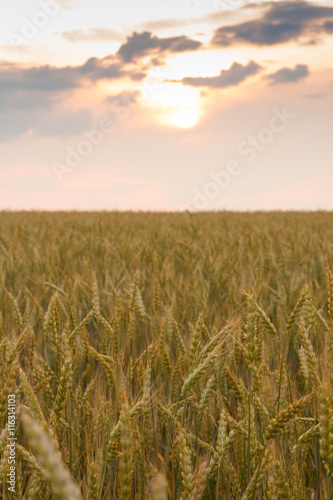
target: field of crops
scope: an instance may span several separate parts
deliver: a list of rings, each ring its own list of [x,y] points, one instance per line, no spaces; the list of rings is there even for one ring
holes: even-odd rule
[[[333,499],[333,213],[236,213],[192,214],[72,213],[0,213],[0,497],[4,499],[170,500],[265,499]],[[8,395],[16,401],[15,487],[9,490],[11,448],[7,446],[9,423]]]

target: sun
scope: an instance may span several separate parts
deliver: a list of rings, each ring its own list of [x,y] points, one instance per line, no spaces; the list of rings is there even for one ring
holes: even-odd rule
[[[185,129],[194,127],[197,123],[200,117],[200,113],[197,109],[189,108],[180,108],[172,113],[167,118],[165,123],[181,128]]]
[[[189,88],[180,84],[164,82],[160,84],[156,90],[149,95],[145,103],[156,115],[157,119],[161,124],[179,128],[188,129],[194,127],[198,122],[201,116],[200,99],[200,95],[197,89]]]

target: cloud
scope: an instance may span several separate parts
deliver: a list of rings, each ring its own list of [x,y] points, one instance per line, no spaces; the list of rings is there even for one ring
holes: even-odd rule
[[[170,29],[179,27],[183,27],[186,24],[191,24],[191,22],[183,19],[166,18],[164,19],[160,19],[149,21],[148,21],[144,23],[138,27],[139,29],[150,30],[157,30]]]
[[[34,109],[44,109],[47,107],[53,106],[61,102],[61,95],[52,93],[42,93],[37,90],[31,90],[27,91],[23,90],[3,91],[0,90],[0,114],[9,110],[20,110],[29,112]]]
[[[297,38],[302,33],[303,29],[301,25],[297,23],[278,23],[274,24],[259,20],[261,21],[249,21],[238,25],[219,28],[215,33],[212,44],[226,47],[241,42],[245,42],[257,45],[272,45],[282,43]]]
[[[302,96],[309,99],[321,99],[327,97],[328,94],[324,92],[320,92],[322,93],[309,94]]]
[[[39,132],[45,135],[55,135],[62,134],[68,136],[75,134],[80,126],[80,122],[89,123],[91,117],[87,110],[71,111],[59,115],[57,108],[66,97],[76,89],[89,86],[93,86],[101,80],[115,81],[125,78],[129,78],[134,81],[143,80],[147,75],[147,67],[143,69],[136,67],[129,70],[127,63],[151,53],[156,58],[172,53],[195,50],[201,47],[201,43],[182,36],[161,39],[147,32],[141,34],[133,33],[120,48],[117,54],[111,54],[103,58],[91,57],[81,65],[58,67],[49,65],[33,66],[29,67],[18,64],[0,61],[0,123],[4,124],[0,130],[0,141],[14,139],[27,132]],[[109,30],[94,29],[89,31],[89,37],[107,37],[115,35]],[[69,35],[74,40],[78,40],[85,32],[80,29]],[[158,64],[160,60],[154,60],[150,64]]]
[[[128,106],[136,103],[140,95],[140,91],[139,90],[136,90],[132,91],[124,91],[120,93],[106,97],[105,102],[112,104],[119,105]]]
[[[167,18],[151,20],[137,25],[136,29],[141,30],[147,31],[152,31],[177,28],[182,28],[185,26],[203,26],[203,24],[211,24],[218,25],[222,19],[223,20],[232,16],[230,11],[215,11],[203,15],[199,17],[191,18],[185,17],[187,18],[174,19],[176,18]]]
[[[270,9],[264,18],[273,22],[292,22],[294,23],[302,21],[311,21],[315,19],[333,18],[333,7],[329,7],[317,4],[318,3],[312,3],[302,0],[298,1],[290,1],[272,2],[270,5]]]
[[[99,59],[95,57],[90,58],[84,65],[78,67],[77,69],[79,76],[83,75],[89,79],[93,82],[97,80],[104,79],[117,79],[123,77],[125,74],[120,63],[114,60],[113,56],[108,56],[103,59]]]
[[[71,89],[79,86],[77,70],[71,67],[63,68],[57,68],[49,66],[44,66],[28,68],[22,68],[21,66],[14,66],[4,70],[0,65],[0,91],[12,91],[28,90],[35,91],[35,90],[51,92]]]
[[[93,116],[91,111],[87,109],[57,111],[53,108],[51,113],[43,108],[30,109],[28,113],[26,109],[17,109],[2,110],[0,124],[0,143],[3,142],[13,141],[22,135],[28,132],[38,135],[42,135],[48,137],[58,137],[65,138],[74,136],[82,132],[83,129],[91,129],[93,121]]]
[[[115,61],[109,62],[106,58],[100,59],[94,57],[89,59],[82,66],[53,67],[48,65],[26,68],[19,65],[0,63],[0,91],[31,90],[37,90],[47,92],[54,92],[68,90],[82,86],[84,79],[93,82],[102,79],[115,79],[120,78],[124,75],[120,63]]]
[[[250,76],[257,74],[262,67],[253,61],[251,61],[246,65],[244,66],[238,63],[234,63],[228,70],[221,70],[220,76],[212,77],[186,77],[181,81],[186,85],[201,87],[206,87],[218,89],[225,88],[232,86],[236,86],[246,79]]]
[[[141,33],[134,32],[120,48],[117,53],[123,61],[127,63],[132,62],[139,58],[143,58],[147,55],[157,55],[159,56],[171,53],[178,53],[197,50],[201,48],[202,44],[201,42],[193,40],[184,35],[166,38],[159,38],[148,31]]]
[[[84,30],[80,29],[61,32],[64,39],[73,43],[82,42],[90,42],[88,43],[97,42],[114,42],[121,41],[123,38],[122,34],[115,30],[110,29],[106,28],[95,28],[88,30]]]
[[[135,69],[130,70],[126,68],[126,64],[149,53],[157,57],[151,63],[157,65],[161,62],[158,58],[165,54],[196,50],[202,46],[201,42],[195,41],[183,35],[169,38],[159,38],[148,32],[140,34],[134,32],[120,48],[117,54],[111,54],[103,58],[91,57],[83,65],[59,67],[48,65],[27,67],[12,63],[0,62],[0,110],[7,98],[13,101],[12,96],[25,99],[24,92],[34,93],[38,91],[44,93],[53,94],[52,99],[55,99],[56,94],[82,87],[88,84],[94,84],[102,79],[115,80],[127,77],[135,81],[144,79],[146,75],[146,70]],[[111,37],[116,33],[111,30],[97,28],[88,32],[88,37]],[[73,40],[81,40],[85,33],[82,29],[63,34]]]
[[[298,64],[293,69],[289,68],[283,68],[274,73],[267,76],[266,78],[271,81],[271,84],[288,83],[292,82],[296,82],[307,77],[309,73],[308,65]]]
[[[330,34],[333,33],[333,21],[328,21],[324,23],[322,27],[324,31]]]
[[[91,110],[87,109],[80,109],[78,110],[67,110],[43,117],[40,121],[36,123],[35,127],[42,135],[51,137],[61,137],[65,138],[74,136],[86,129],[90,130],[93,124],[93,115]]]
[[[93,58],[88,59],[85,63],[79,66],[54,67],[47,65],[28,68],[16,64],[0,62],[0,141],[12,140],[29,131],[47,136],[59,136],[68,137],[80,132],[84,126],[88,127],[92,120],[92,114],[90,110],[68,111],[58,111],[57,107],[68,93],[87,84],[91,85],[102,79],[115,80],[123,77],[127,73],[122,69],[122,65],[111,56],[103,59]]]
[[[241,43],[248,43],[261,46],[269,46],[287,42],[292,40],[296,40],[302,35],[309,33],[319,32],[322,30],[328,32],[325,28],[321,27],[316,21],[333,18],[333,7],[323,6],[301,0],[299,1],[288,1],[270,2],[267,7],[261,18],[244,22],[236,25],[223,26],[217,29],[212,40],[212,45],[225,47]],[[262,7],[262,4],[257,4],[257,7]]]

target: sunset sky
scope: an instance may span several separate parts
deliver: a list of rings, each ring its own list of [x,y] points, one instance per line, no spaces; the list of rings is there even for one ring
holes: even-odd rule
[[[271,209],[333,209],[333,2],[279,1],[253,3],[241,0],[125,0],[118,2],[111,0],[15,0],[0,4],[0,209],[171,210],[225,209],[240,210]]]

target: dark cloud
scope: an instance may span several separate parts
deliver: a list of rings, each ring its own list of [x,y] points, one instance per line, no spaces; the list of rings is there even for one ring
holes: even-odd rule
[[[240,43],[251,43],[249,44],[268,46],[287,42],[293,40],[297,40],[300,36],[308,33],[324,31],[326,29],[319,26],[318,21],[333,18],[333,7],[323,6],[301,0],[299,1],[286,1],[272,2],[268,4],[261,18],[234,25],[223,26],[216,30],[212,41],[212,45],[224,47]]]
[[[89,30],[81,30],[81,29],[66,31],[62,32],[62,37],[66,40],[74,43],[81,42],[115,42],[123,40],[123,35],[117,31],[111,29],[105,28],[94,28]]]
[[[140,95],[140,91],[136,90],[132,91],[124,91],[118,94],[112,95],[105,98],[105,102],[106,102],[112,105],[120,105],[129,106],[136,103]]]
[[[217,30],[213,39],[213,45],[228,46],[241,42],[245,42],[257,45],[272,45],[289,41],[289,40],[297,38],[303,31],[302,25],[295,23],[269,23],[259,20],[261,21],[250,21],[234,26],[229,26],[221,28]]]
[[[267,76],[266,78],[270,80],[271,84],[288,83],[292,82],[296,82],[307,77],[309,74],[309,70],[307,65],[299,64],[292,69],[290,68],[283,68],[274,73]]]
[[[83,74],[93,82],[97,80],[104,79],[117,79],[122,77],[126,74],[123,70],[121,64],[117,61],[112,61],[112,56],[104,59],[100,59],[93,57],[88,60],[85,64],[80,67],[76,68],[78,70],[79,74]]]
[[[142,72],[131,72],[130,75],[131,80],[136,81],[141,81],[146,77],[146,73]]]
[[[270,5],[270,10],[266,13],[265,18],[274,22],[290,22],[297,23],[303,21],[311,21],[316,19],[333,18],[333,7],[322,6],[316,3],[312,3],[301,0],[299,1],[292,1],[272,2]]]
[[[90,58],[83,65],[75,67],[70,66],[59,68],[46,65],[38,67],[26,68],[16,65],[10,65],[0,64],[0,93],[6,91],[12,92],[21,90],[51,92],[63,91],[81,87],[84,81],[96,82],[101,79],[116,79],[120,78],[126,74],[122,71],[120,62],[110,62],[106,60],[95,58]]]
[[[246,65],[244,66],[238,63],[234,63],[228,70],[222,70],[219,76],[213,77],[195,77],[197,78],[188,77],[183,79],[182,82],[187,85],[199,87],[206,87],[218,89],[224,88],[232,86],[236,86],[246,79],[250,76],[257,74],[262,67],[253,61],[251,61]]]
[[[57,68],[49,66],[35,67],[26,69],[19,66],[16,66],[11,69],[3,70],[0,65],[0,91],[14,91],[27,90],[35,91],[35,90],[51,92],[71,89],[79,86],[77,70],[71,67]]]
[[[333,21],[328,21],[324,23],[322,27],[324,31],[330,34],[331,33],[333,33]]]
[[[141,33],[134,32],[120,48],[117,53],[124,62],[128,63],[140,58],[144,57],[147,55],[165,55],[169,53],[178,53],[197,50],[201,48],[202,44],[201,42],[193,40],[184,35],[180,36],[165,38],[159,38],[150,32],[146,31]]]

